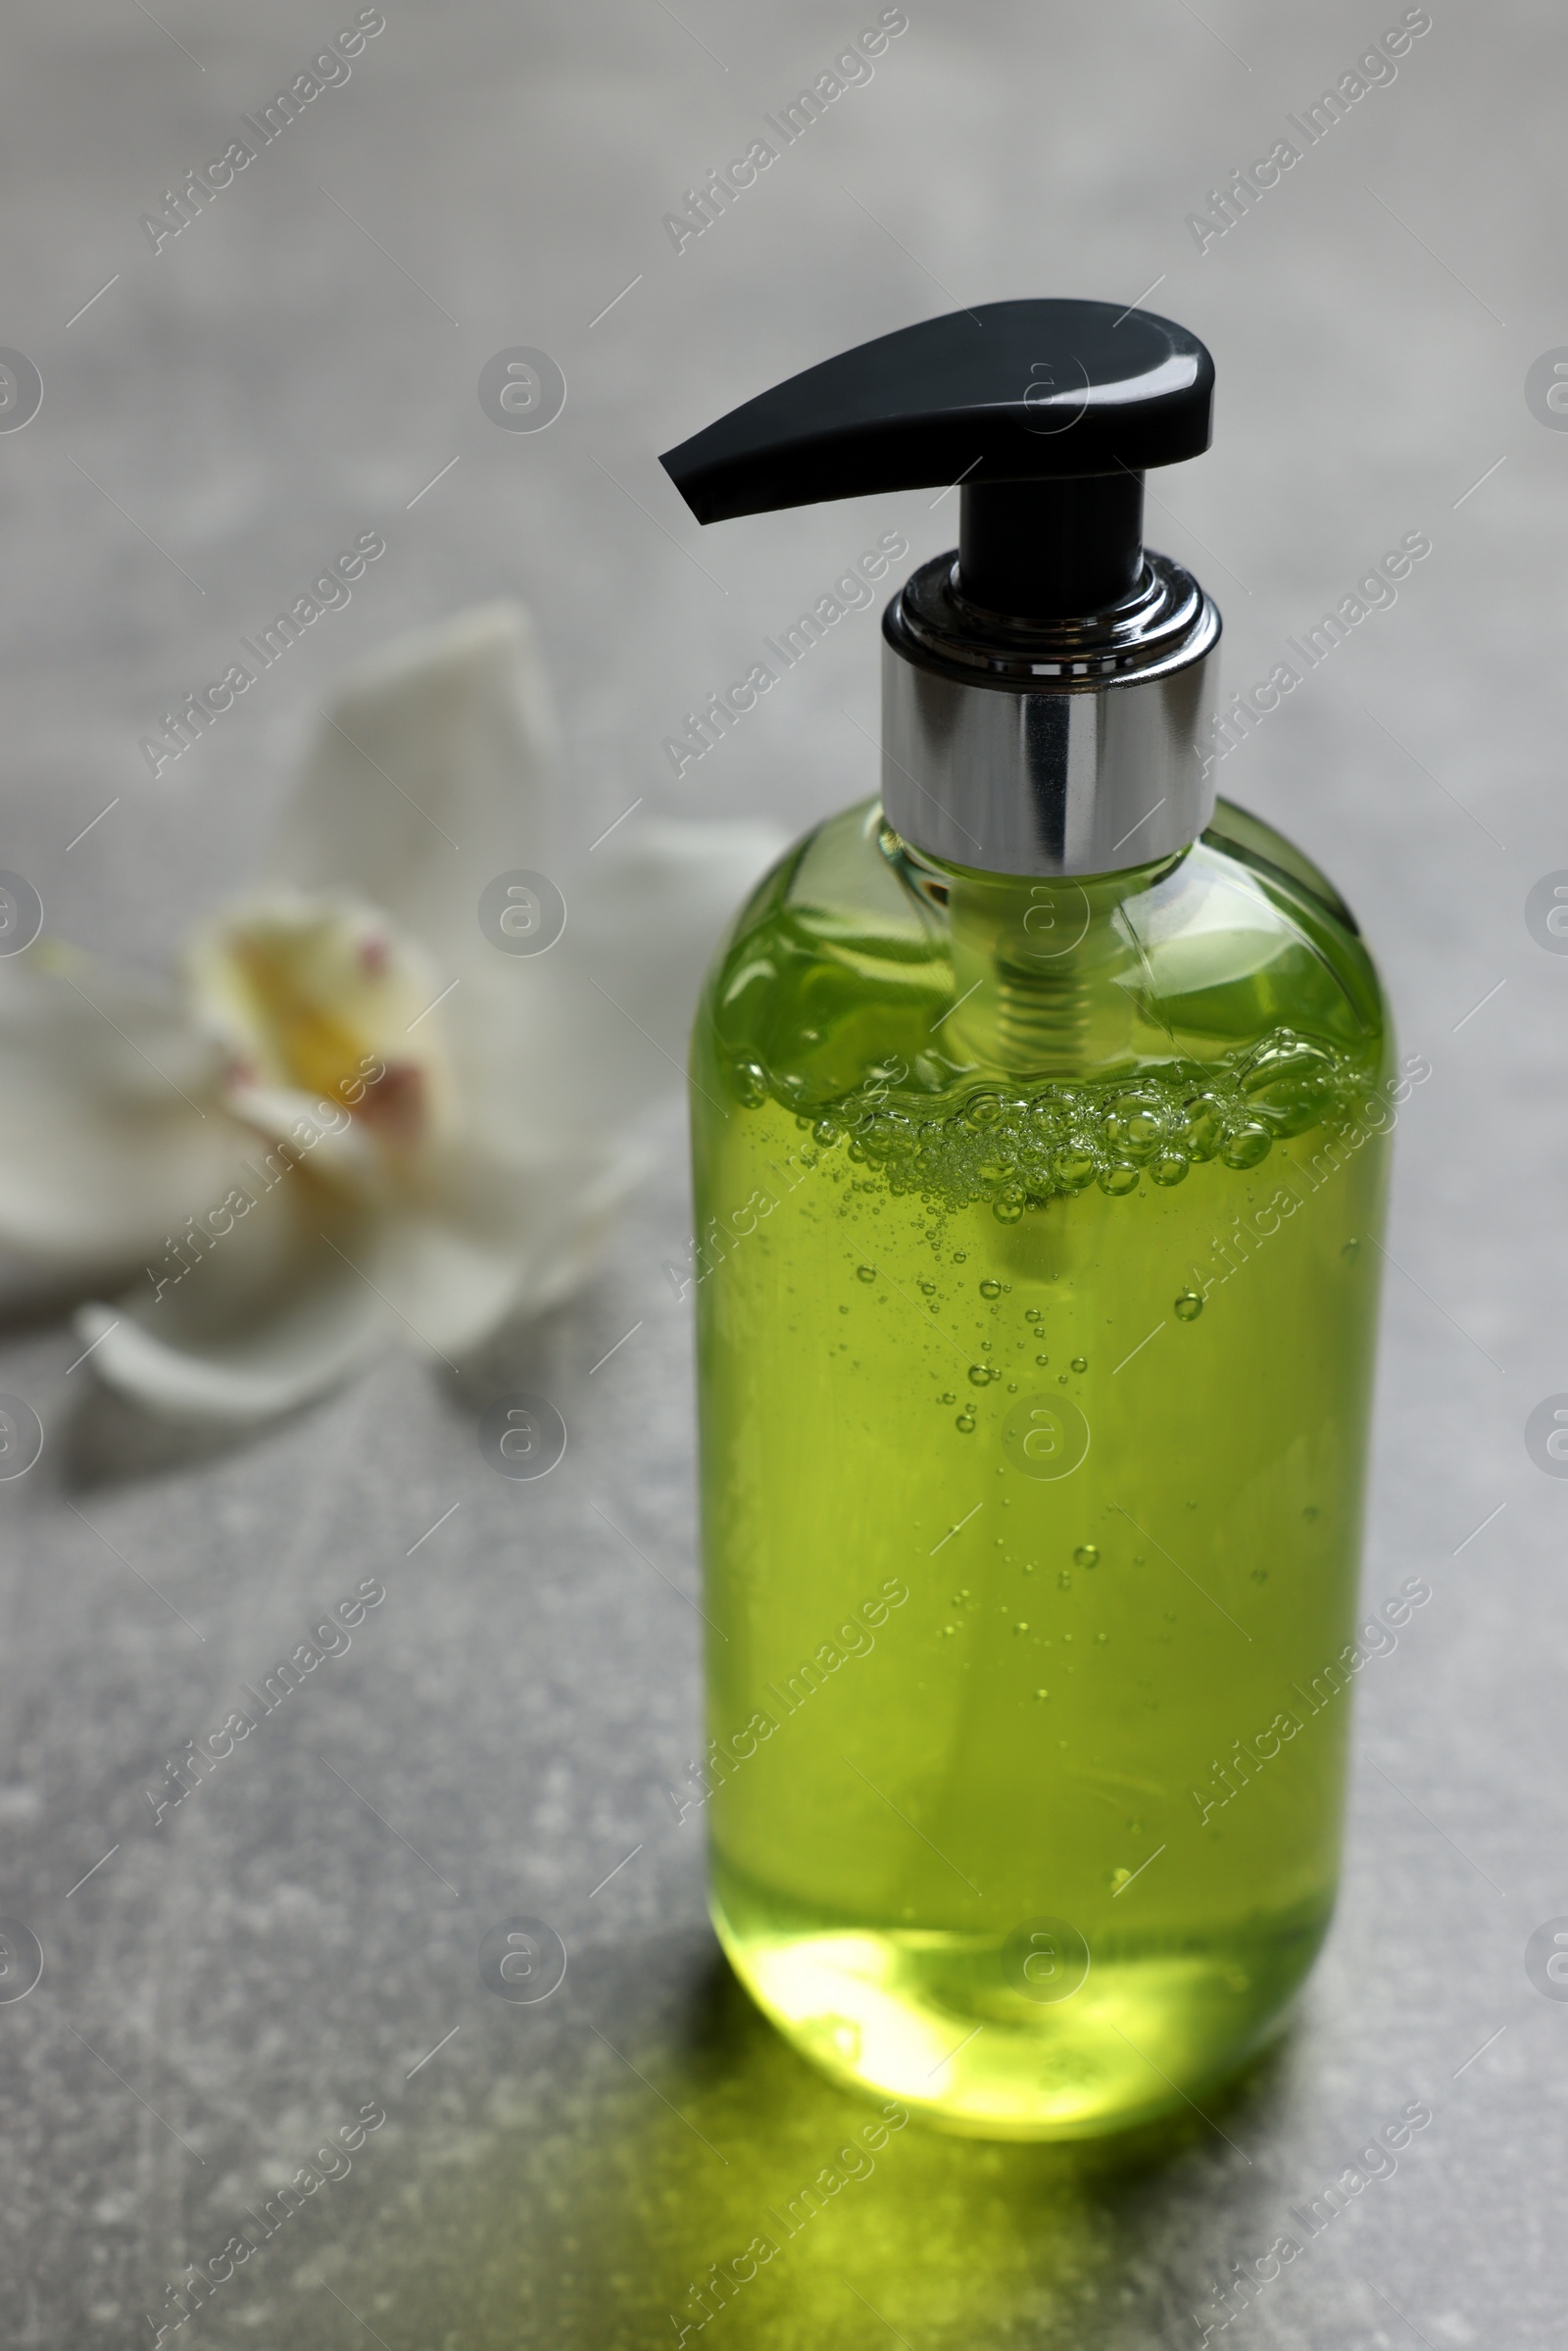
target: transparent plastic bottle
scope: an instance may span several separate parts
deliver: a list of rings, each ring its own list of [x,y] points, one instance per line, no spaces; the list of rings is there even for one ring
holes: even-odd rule
[[[911,851],[871,803],[817,827],[762,882],[716,959],[696,1021],[692,1061],[712,1913],[726,1951],[765,2012],[820,2066],[956,2131],[1067,2137],[1120,2128],[1203,2094],[1277,2030],[1324,1936],[1336,1894],[1386,1167],[1397,1080],[1380,983],[1348,909],[1320,871],[1273,830],[1223,802],[1200,841],[1142,868],[1053,882],[968,871]]]

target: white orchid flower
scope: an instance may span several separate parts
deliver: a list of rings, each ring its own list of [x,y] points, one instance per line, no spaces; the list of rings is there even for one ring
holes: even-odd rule
[[[400,1340],[453,1363],[510,1317],[554,1306],[585,1279],[643,1163],[637,1114],[676,1082],[701,969],[725,920],[783,842],[763,823],[646,822],[607,841],[562,875],[565,910],[531,879],[557,865],[548,833],[556,741],[548,691],[526,612],[495,604],[396,643],[354,672],[324,719],[264,884],[203,923],[185,954],[183,993],[165,996],[48,938],[0,962],[0,1248],[41,1277],[116,1301],[82,1306],[77,1325],[98,1376],[147,1408],[174,1417],[242,1422],[281,1412],[326,1391]]]

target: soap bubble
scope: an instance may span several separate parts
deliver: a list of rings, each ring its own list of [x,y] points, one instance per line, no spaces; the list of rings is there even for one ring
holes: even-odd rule
[[[1186,1106],[1185,1121],[1180,1139],[1181,1145],[1191,1158],[1206,1161],[1216,1154],[1223,1135],[1222,1104],[1218,1093],[1209,1090],[1192,1099]]]
[[[1165,1122],[1163,1103],[1153,1093],[1129,1092],[1117,1098],[1102,1122],[1106,1144],[1123,1159],[1141,1161],[1151,1154],[1162,1136]]]
[[[1250,1121],[1233,1130],[1227,1137],[1220,1148],[1220,1157],[1225,1165],[1236,1170],[1250,1169],[1259,1164],[1267,1155],[1271,1148],[1272,1139],[1267,1128],[1257,1121]]]
[[[1240,1067],[1242,1089],[1253,1116],[1265,1119],[1276,1132],[1294,1136],[1321,1120],[1333,1103],[1340,1076],[1330,1052],[1282,1029],[1251,1051]]]
[[[925,1240],[949,1262],[963,1264],[965,1251],[948,1247],[947,1214],[985,1207],[1007,1228],[1042,1210],[1053,1224],[1062,1205],[1098,1182],[1107,1198],[1134,1197],[1143,1169],[1161,1190],[1185,1182],[1194,1162],[1216,1160],[1244,1173],[1259,1164],[1275,1140],[1348,1118],[1371,1089],[1382,1105],[1373,1064],[1298,1035],[1282,1025],[1208,1065],[1183,1064],[1072,1084],[1052,1080],[1023,1095],[987,1080],[955,1098],[946,1092],[951,1073],[922,1066],[917,1078],[932,1116],[868,1104],[864,1083],[829,1104],[812,1096],[817,1080],[781,1063],[765,1071],[766,1094],[788,1111],[810,1112],[823,1145],[855,1137],[850,1155],[897,1196],[916,1196],[936,1222],[925,1227]],[[1557,913],[1568,927],[1567,894]]]
[[[1097,1174],[1097,1162],[1091,1151],[1074,1139],[1054,1154],[1051,1163],[1051,1173],[1057,1183],[1070,1194],[1084,1190]]]

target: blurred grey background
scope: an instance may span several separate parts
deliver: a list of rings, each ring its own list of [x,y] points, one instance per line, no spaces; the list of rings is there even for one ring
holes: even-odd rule
[[[1255,679],[1403,533],[1428,532],[1433,555],[1222,771],[1222,785],[1326,862],[1366,924],[1410,1050],[1432,1060],[1399,1135],[1365,1586],[1372,1603],[1419,1574],[1435,1597],[1359,1682],[1353,1810],[1341,1916],[1294,2034],[1224,2116],[1132,2151],[1007,2150],[908,2133],[719,2321],[714,2337],[753,2346],[1196,2345],[1233,2262],[1250,2265],[1406,2100],[1425,2100],[1433,2124],[1224,2334],[1258,2347],[1560,2342],[1568,2009],[1526,1977],[1526,1940],[1567,1908],[1562,1486],[1526,1454],[1525,1419],[1568,1381],[1562,959],[1526,929],[1526,894],[1568,860],[1563,780],[1568,436],[1526,373],[1568,340],[1559,135],[1566,34],[1544,0],[1431,7],[1431,27],[1250,212],[1201,252],[1188,220],[1402,17],[1399,5],[908,0],[908,30],[716,224],[677,254],[661,220],[879,12],[815,4],[384,0],[385,31],[204,213],[157,252],[137,222],[356,16],[289,0],[15,0],[0,35],[0,339],[42,372],[42,412],[0,443],[2,863],[33,879],[61,935],[157,971],[197,910],[247,876],[332,676],[393,632],[505,591],[538,614],[569,739],[559,840],[579,851],[623,809],[814,818],[874,787],[876,618],[857,613],[678,786],[660,739],[884,528],[934,554],[956,530],[929,492],[696,529],[654,456],[756,390],[848,344],[964,302],[1049,292],[1149,301],[1205,337],[1220,370],[1214,451],[1152,482],[1151,538],[1195,567],[1225,608],[1231,688]],[[858,2114],[758,2027],[717,1970],[701,1901],[701,1823],[665,1802],[698,1740],[688,1319],[660,1271],[688,1234],[679,1110],[670,1106],[659,1168],[593,1291],[493,1367],[552,1394],[572,1433],[555,1476],[514,1487],[479,1459],[469,1406],[411,1359],[245,1446],[193,1457],[88,1393],[64,1322],[12,1328],[0,1371],[51,1432],[39,1468],[0,1493],[0,1910],[38,1936],[44,1979],[0,2015],[0,2292],[17,2351],[154,2344],[177,2281],[364,2104],[389,2119],[172,2341],[423,2351],[664,2344],[689,2287],[827,2161]],[[142,1790],[322,1608],[370,1575],[389,1592],[353,1645],[155,1838]],[[189,757],[150,778],[137,740],[362,529],[388,553]],[[483,1931],[517,1913],[549,1919],[571,1953],[566,1984],[539,2009],[492,1999],[474,1967]],[[479,406],[480,368],[517,344],[550,352],[569,394],[548,432],[502,432]]]

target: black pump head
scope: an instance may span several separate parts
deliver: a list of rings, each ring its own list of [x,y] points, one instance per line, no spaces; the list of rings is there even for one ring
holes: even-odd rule
[[[1075,618],[1122,600],[1141,575],[1143,471],[1200,455],[1210,443],[1213,363],[1198,337],[1158,315],[1100,302],[1041,299],[993,304],[921,322],[837,355],[751,401],[662,457],[662,464],[700,521],[881,491],[962,483],[958,588],[968,603],[1022,619]]]

